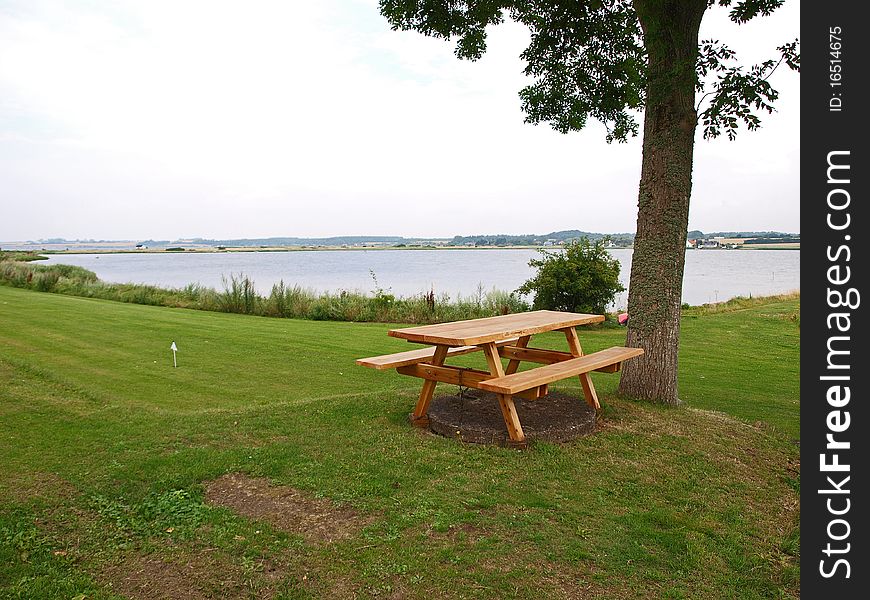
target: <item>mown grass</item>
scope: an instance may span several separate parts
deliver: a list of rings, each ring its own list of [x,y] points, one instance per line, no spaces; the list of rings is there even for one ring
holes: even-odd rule
[[[0,287],[0,598],[116,598],[125,574],[157,561],[185,566],[189,579],[206,581],[192,597],[621,598],[798,598],[798,536],[799,326],[789,316],[799,309],[799,298],[777,299],[734,310],[685,317],[680,367],[682,407],[668,408],[614,398],[616,375],[592,375],[606,408],[600,432],[566,445],[535,444],[525,452],[469,445],[412,430],[405,420],[419,390],[416,380],[354,366],[357,357],[407,349],[407,344],[386,336],[386,325],[285,320],[133,305]],[[369,523],[347,539],[323,545],[205,503],[203,484],[229,471],[258,476],[355,508]],[[580,332],[587,351],[623,342],[624,330],[606,328]],[[169,342],[179,344],[179,367],[173,370]],[[480,367],[482,358],[469,354],[461,362]],[[565,340],[550,336],[551,347],[561,347]],[[561,389],[580,392],[572,381]]]
[[[254,281],[243,274],[232,274],[224,279],[222,291],[196,284],[176,289],[140,284],[114,284],[100,281],[94,273],[81,267],[60,264],[36,265],[0,255],[0,285],[89,298],[95,298],[139,304],[273,317],[336,321],[430,323],[477,318],[526,311],[529,305],[516,294],[497,290],[485,291],[481,286],[473,296],[452,298],[446,294],[436,295],[433,290],[410,297],[397,297],[380,288],[373,273],[375,289],[371,295],[356,291],[318,292],[297,285],[289,286],[282,281],[274,285],[266,297],[257,293]]]

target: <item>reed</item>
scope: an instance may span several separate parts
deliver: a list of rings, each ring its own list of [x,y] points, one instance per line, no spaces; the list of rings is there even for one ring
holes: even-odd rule
[[[79,267],[59,264],[43,265],[3,259],[0,263],[0,284],[38,291],[148,305],[254,315],[279,318],[293,318],[326,321],[377,322],[425,324],[508,314],[529,310],[529,305],[514,293],[494,289],[487,291],[481,285],[472,296],[451,298],[447,293],[436,296],[433,290],[408,297],[397,297],[379,286],[374,275],[375,289],[370,293],[346,290],[334,292],[321,292],[298,285],[289,285],[282,281],[274,285],[267,296],[258,295],[254,280],[242,273],[230,275],[222,279],[223,289],[217,290],[197,284],[190,284],[181,288],[169,288],[140,284],[114,284],[100,281],[92,271]]]

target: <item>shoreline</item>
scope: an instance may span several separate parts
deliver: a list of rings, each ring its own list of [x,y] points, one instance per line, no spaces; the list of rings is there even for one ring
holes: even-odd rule
[[[17,247],[7,251],[14,252],[31,252],[36,254],[55,255],[106,254],[208,254],[270,252],[312,252],[327,251],[331,252],[354,251],[434,251],[473,250],[485,251],[500,250],[558,250],[563,246],[535,246],[356,246],[352,247],[332,246],[292,246],[270,247],[194,247],[181,250],[171,250],[164,248],[153,248],[141,249],[119,248],[41,249],[32,248],[24,249]],[[765,250],[783,250],[800,251],[800,244],[785,243],[783,244],[768,244],[748,245],[733,249],[723,248],[706,248],[702,251]],[[633,250],[633,246],[621,246],[606,249],[611,250]],[[687,248],[686,251],[700,251],[703,249]],[[8,250],[0,244],[4,252]]]

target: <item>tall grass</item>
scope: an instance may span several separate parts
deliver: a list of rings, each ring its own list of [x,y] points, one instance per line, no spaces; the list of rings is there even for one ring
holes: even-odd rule
[[[218,296],[219,303],[223,312],[227,312],[247,314],[258,314],[259,307],[262,303],[263,299],[256,293],[253,281],[242,274],[238,275],[231,274],[229,280],[223,275],[222,280],[224,292]]]
[[[530,305],[512,293],[496,290],[487,291],[481,286],[469,297],[457,296],[454,300],[447,294],[436,295],[433,290],[409,297],[397,297],[380,287],[374,275],[375,289],[371,295],[356,291],[319,292],[297,285],[289,286],[280,280],[265,297],[257,293],[253,280],[244,274],[232,274],[222,280],[223,287],[220,291],[196,284],[170,289],[140,284],[113,284],[100,281],[95,273],[80,267],[65,265],[40,265],[7,260],[0,262],[0,284],[47,292],[149,305],[185,308],[283,318],[299,318],[316,320],[370,322],[394,322],[423,324],[484,317],[527,311]]]
[[[1,250],[0,250],[0,262],[5,261],[13,261],[26,262],[40,260],[47,260],[48,257],[32,251]]]

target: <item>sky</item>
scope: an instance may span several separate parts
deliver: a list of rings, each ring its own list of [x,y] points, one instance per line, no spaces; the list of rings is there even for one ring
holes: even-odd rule
[[[591,122],[583,132],[562,135],[543,125],[524,124],[518,92],[528,82],[519,56],[530,38],[526,28],[511,21],[490,29],[486,56],[474,62],[455,59],[453,43],[390,29],[373,0],[251,0],[244,2],[217,0],[0,0],[0,241],[48,239],[157,239],[359,235],[422,237],[504,233],[515,234],[575,229],[596,232],[634,232],[641,156],[640,139],[607,145],[603,126]],[[799,75],[782,67],[770,80],[781,93],[775,114],[764,116],[761,131],[740,133],[737,141],[697,139],[689,228],[705,231],[764,230],[799,232]],[[727,9],[714,8],[705,15],[700,38],[724,40],[747,65],[772,57],[776,47],[799,36],[799,3],[792,0],[773,15],[738,27],[727,19]]]

